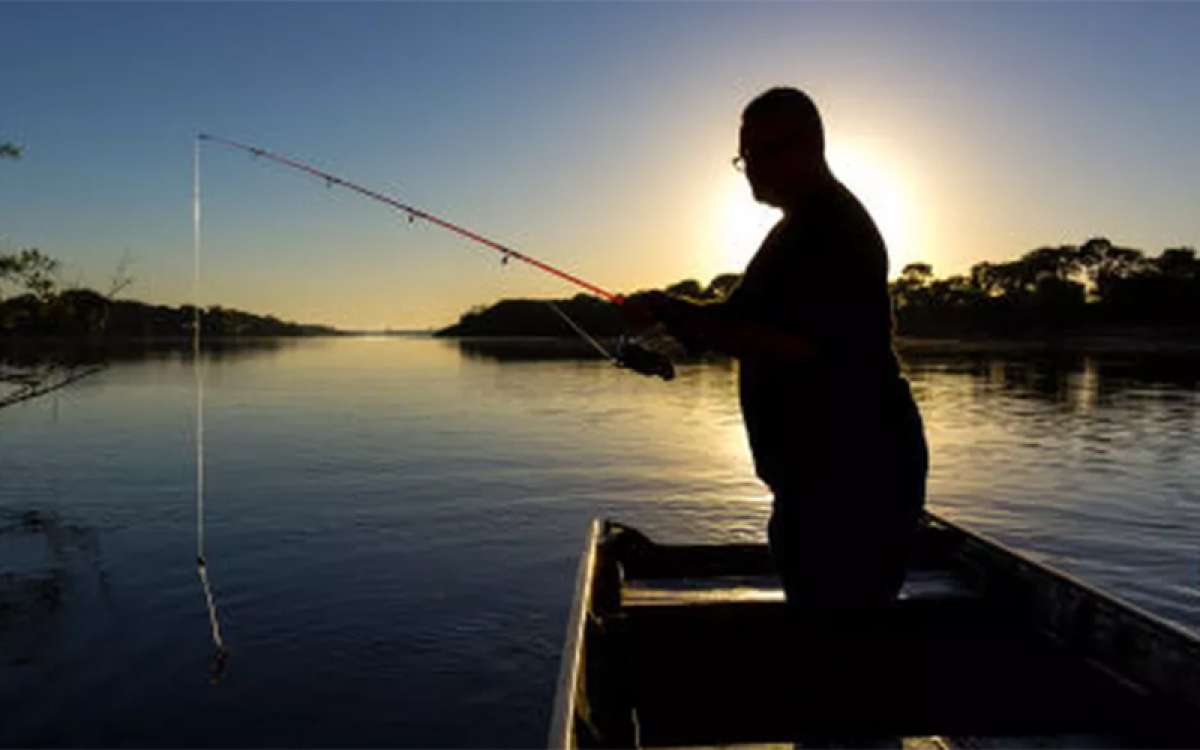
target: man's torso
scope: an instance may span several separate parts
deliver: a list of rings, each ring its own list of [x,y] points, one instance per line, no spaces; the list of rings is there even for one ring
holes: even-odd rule
[[[767,237],[728,303],[734,314],[808,340],[816,354],[803,364],[788,363],[769,357],[744,357],[740,363],[740,398],[759,477],[774,488],[808,482],[823,474],[840,471],[848,455],[881,438],[902,388],[907,396],[891,343],[892,320],[886,283],[887,259],[885,246],[868,214],[846,189],[837,183],[815,195],[804,210],[782,220]]]

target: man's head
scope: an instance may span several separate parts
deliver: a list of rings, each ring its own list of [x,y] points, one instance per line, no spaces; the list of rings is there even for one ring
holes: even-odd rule
[[[829,175],[824,156],[824,134],[820,116],[814,103],[806,94],[795,88],[771,88],[757,97],[744,108],[739,136],[739,156],[743,159],[746,173],[756,201],[786,209],[793,207],[820,181],[827,179]]]

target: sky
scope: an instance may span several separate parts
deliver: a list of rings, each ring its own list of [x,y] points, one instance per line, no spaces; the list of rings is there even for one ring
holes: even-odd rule
[[[807,91],[822,110],[833,171],[867,204],[888,242],[893,274],[914,260],[931,263],[938,276],[964,272],[980,260],[1007,260],[1039,246],[1080,243],[1097,235],[1156,255],[1165,247],[1200,245],[1200,3],[766,3],[458,4],[350,3],[0,4],[0,140],[22,144],[23,159],[0,162],[0,253],[34,246],[63,261],[62,282],[105,289],[123,260],[135,280],[124,296],[173,305],[193,300],[348,328],[420,328],[453,322],[466,308],[508,297],[571,296],[575,288],[434,227],[405,222],[388,208],[239,152],[208,144],[200,149],[201,283],[193,290],[192,173],[195,134],[215,133],[303,160],[465,226],[612,290],[625,292],[742,269],[777,214],[754,204],[744,180],[732,167],[741,107],[767,87],[792,84]]]

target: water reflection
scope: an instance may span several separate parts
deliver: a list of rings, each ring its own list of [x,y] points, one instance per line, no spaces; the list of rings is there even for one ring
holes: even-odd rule
[[[1192,448],[1200,421],[1200,369],[1193,355],[1004,353],[963,356],[906,356],[907,369],[926,420],[933,457],[930,479],[931,506],[951,517],[977,527],[1171,619],[1200,627],[1200,558],[1200,454]]]
[[[491,360],[501,362],[554,360],[559,359],[598,360],[602,358],[597,351],[581,338],[492,337],[488,338],[437,339],[449,346],[455,346],[466,358]],[[616,339],[599,339],[602,346],[611,351],[616,347]]]
[[[1025,352],[981,353],[960,354],[910,351],[902,354],[908,372],[966,376],[984,392],[1004,391],[1057,404],[1090,407],[1104,405],[1123,392],[1149,387],[1149,391],[1166,394],[1167,399],[1177,391],[1194,391],[1200,388],[1200,358],[1193,354],[1154,355]]]
[[[202,679],[213,652],[195,570],[194,383],[186,348],[134,355],[75,387],[0,412],[0,509],[0,562],[28,579],[5,595],[39,617],[0,624],[0,646],[9,660],[33,653],[33,660],[0,685],[0,704],[13,707],[0,725],[0,744],[21,745],[533,745],[543,740],[573,576],[588,517],[603,515],[627,521],[662,541],[762,541],[770,497],[754,477],[737,401],[737,363],[682,364],[671,384],[618,370],[581,349],[580,358],[509,355],[491,344],[417,337],[345,338],[244,342],[205,359],[206,508],[222,621],[238,662],[218,691]],[[1194,450],[1200,407],[1195,359],[1007,352],[905,352],[907,368],[926,418],[932,451],[930,506],[1189,627],[1200,627],[1200,453]],[[45,531],[57,526],[104,530],[104,565],[122,586],[103,596],[98,547],[93,566],[83,538],[59,531],[65,562],[56,565]]]
[[[464,338],[440,338],[436,340],[456,348],[466,358],[504,362],[522,362],[568,360],[598,360],[605,359],[592,345],[580,337],[568,338],[540,337],[468,337]],[[643,348],[664,354],[675,364],[713,363],[729,367],[731,361],[726,357],[714,355],[689,356],[678,342],[668,336],[657,336],[649,340],[641,339],[636,343]],[[607,351],[613,353],[619,351],[619,339],[611,337],[601,337],[595,340]]]
[[[53,363],[74,365],[150,361],[190,361],[192,349],[191,339],[181,338],[154,338],[138,339],[116,338],[26,338],[0,337],[0,363],[15,367],[27,367]],[[202,341],[202,350],[206,359],[218,361],[277,354],[312,343],[317,337],[286,337],[248,338],[209,338]]]

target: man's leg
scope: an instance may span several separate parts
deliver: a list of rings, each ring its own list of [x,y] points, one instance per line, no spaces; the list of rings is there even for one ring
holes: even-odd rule
[[[924,504],[926,462],[924,441],[918,429],[893,455],[870,470],[843,473],[841,486],[830,481],[823,490],[800,494],[776,492],[772,515],[768,524],[768,543],[789,604],[802,609],[856,609],[882,606],[894,600],[903,583],[914,533]]]
[[[883,605],[895,598],[903,582],[912,538],[924,506],[928,456],[922,421],[906,381],[900,381],[885,423],[866,429],[857,429],[827,465],[814,467],[823,476],[807,476],[799,487],[775,488],[774,508],[768,527],[769,546],[790,604],[803,608],[852,608]]]

